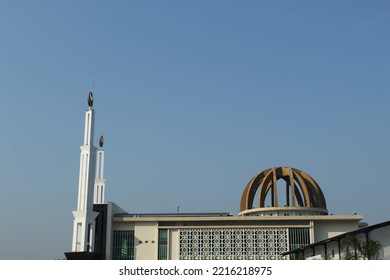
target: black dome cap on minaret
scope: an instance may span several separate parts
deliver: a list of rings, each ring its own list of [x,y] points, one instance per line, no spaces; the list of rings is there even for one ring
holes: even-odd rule
[[[102,148],[104,144],[104,139],[103,135],[101,135],[99,141],[99,146]]]
[[[90,91],[88,94],[87,100],[88,102],[89,107],[93,107],[93,93]]]

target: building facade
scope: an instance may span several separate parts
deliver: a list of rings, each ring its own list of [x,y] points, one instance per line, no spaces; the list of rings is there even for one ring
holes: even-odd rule
[[[129,213],[112,202],[104,203],[105,181],[103,174],[104,165],[103,136],[99,140],[100,149],[93,147],[94,112],[92,108],[94,96],[89,92],[84,135],[84,142],[81,148],[78,201],[77,209],[74,213],[74,223],[72,252],[65,253],[68,259],[164,260],[274,260],[299,258],[298,254],[285,254],[285,253],[362,227],[362,215],[328,215],[325,197],[317,182],[305,172],[295,168],[285,167],[275,167],[266,169],[253,177],[244,188],[240,201],[240,212],[236,215],[228,213],[181,213],[151,214]]]
[[[107,244],[106,258],[113,259],[160,260],[273,260],[297,258],[298,256],[284,253],[362,227],[362,215],[328,215],[325,198],[318,184],[306,173],[297,169],[286,167],[277,167],[264,170],[252,178],[244,189],[241,199],[240,213],[236,215],[228,213],[141,214],[134,214],[128,213],[113,203],[108,204],[110,218],[107,230],[111,235],[110,240]],[[257,197],[257,206],[254,206],[254,197]],[[278,194],[282,190],[284,194],[283,198]]]
[[[270,260],[291,259],[288,255],[282,256],[283,253],[350,230],[357,229],[362,216],[358,215],[338,216],[323,215],[319,216],[235,216],[225,213],[206,213],[173,215],[167,214],[153,214],[149,215],[123,213],[115,204],[108,203],[112,218],[109,222],[108,231],[111,235],[110,240],[107,244],[106,259],[163,260],[167,259],[176,260],[259,260],[266,259]]]

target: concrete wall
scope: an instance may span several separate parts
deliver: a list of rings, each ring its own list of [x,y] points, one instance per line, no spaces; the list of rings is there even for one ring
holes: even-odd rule
[[[180,239],[179,230],[177,229],[173,229],[169,231],[169,254],[168,258],[172,260],[179,260],[180,256]]]
[[[168,229],[168,259],[177,260],[180,258],[180,238],[179,231],[181,227],[186,228],[224,228],[245,227],[299,227],[305,227],[312,225],[312,236],[311,241],[315,242],[335,236],[348,231],[356,230],[358,227],[358,222],[361,218],[357,216],[348,216],[344,217],[334,216],[326,216],[313,219],[310,217],[289,217],[285,219],[256,218],[243,216],[243,217],[182,217],[129,217],[122,220],[117,219],[113,221],[111,230],[134,230],[135,238],[134,244],[136,260],[157,260],[158,256],[158,238],[159,222],[161,227]],[[332,249],[330,246],[327,251],[328,256],[334,249],[335,259],[338,259],[338,246],[335,242]],[[323,248],[316,248],[315,254],[324,254]],[[116,209],[112,208],[112,214],[121,213],[121,209]],[[312,256],[313,252],[307,252],[304,256]],[[111,239],[109,245],[113,244]]]
[[[134,225],[135,243],[134,242],[135,248],[135,260],[157,260],[158,256],[158,222],[139,222]]]
[[[339,235],[346,232],[351,231],[358,229],[358,221],[350,221],[342,220],[340,221],[336,220],[334,221],[314,221],[314,242],[320,241],[325,239]]]

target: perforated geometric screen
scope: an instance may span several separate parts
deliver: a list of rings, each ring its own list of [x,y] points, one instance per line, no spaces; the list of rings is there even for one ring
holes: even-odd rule
[[[288,257],[281,257],[281,253],[288,251],[288,228],[282,228],[222,228],[220,229],[180,229],[180,260],[278,260],[285,259]]]

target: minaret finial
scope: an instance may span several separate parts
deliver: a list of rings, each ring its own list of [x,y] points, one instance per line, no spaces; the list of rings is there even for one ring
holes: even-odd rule
[[[93,93],[90,91],[88,94],[87,100],[88,102],[89,107],[93,107]]]
[[[99,140],[99,144],[100,148],[103,148],[104,143],[104,139],[103,135],[101,135]]]

